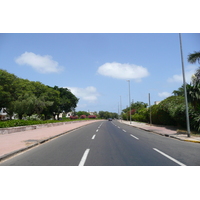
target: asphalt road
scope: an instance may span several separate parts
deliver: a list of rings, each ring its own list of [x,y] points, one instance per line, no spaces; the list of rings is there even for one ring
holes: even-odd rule
[[[5,161],[0,164],[2,166],[186,166],[200,166],[200,144],[185,142],[170,138],[161,136],[154,133],[144,131],[121,123],[115,120],[111,121],[96,122],[76,130],[33,148]]]

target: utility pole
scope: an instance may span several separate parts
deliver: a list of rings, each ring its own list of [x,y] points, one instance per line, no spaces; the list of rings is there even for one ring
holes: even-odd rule
[[[188,104],[187,96],[186,83],[185,78],[184,63],[183,59],[182,44],[181,35],[179,32],[180,47],[181,54],[182,68],[183,79],[184,91],[185,100],[186,112],[187,129],[187,134],[189,138],[190,136],[190,124],[189,119]]]

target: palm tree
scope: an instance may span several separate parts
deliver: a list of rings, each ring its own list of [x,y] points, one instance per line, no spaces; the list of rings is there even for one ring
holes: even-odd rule
[[[198,52],[194,51],[194,53],[188,55],[188,62],[192,63],[192,64],[198,61],[199,65],[200,63],[200,51]]]
[[[174,94],[174,96],[184,96],[184,89],[183,84],[182,86],[177,89],[179,90],[175,90],[171,93]]]

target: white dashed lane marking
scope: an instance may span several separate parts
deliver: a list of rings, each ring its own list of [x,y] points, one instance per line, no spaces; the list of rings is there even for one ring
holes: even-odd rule
[[[86,149],[86,151],[85,151],[79,164],[79,166],[84,166],[86,160],[89,153],[90,149]]]
[[[140,139],[135,136],[131,134],[129,135],[138,140]]]

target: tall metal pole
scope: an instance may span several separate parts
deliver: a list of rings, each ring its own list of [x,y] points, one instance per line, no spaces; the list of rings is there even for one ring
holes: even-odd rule
[[[151,111],[151,107],[150,96],[150,92],[149,95],[149,103],[150,115],[150,127],[152,124]]]
[[[120,113],[121,123],[122,121],[122,109],[121,96],[120,97]]]
[[[180,47],[181,54],[182,68],[183,79],[184,91],[185,100],[186,112],[187,129],[187,134],[189,138],[190,136],[190,124],[189,119],[188,104],[187,96],[186,85],[185,78],[184,63],[183,59],[182,44],[181,35],[179,32]]]
[[[131,123],[131,102],[130,89],[130,80],[127,80],[129,84],[129,99],[130,113],[130,125]]]
[[[119,111],[119,101],[118,104],[118,120],[120,118]]]
[[[128,121],[128,112],[126,116],[127,118],[127,123]],[[125,108],[128,109],[128,106]]]

